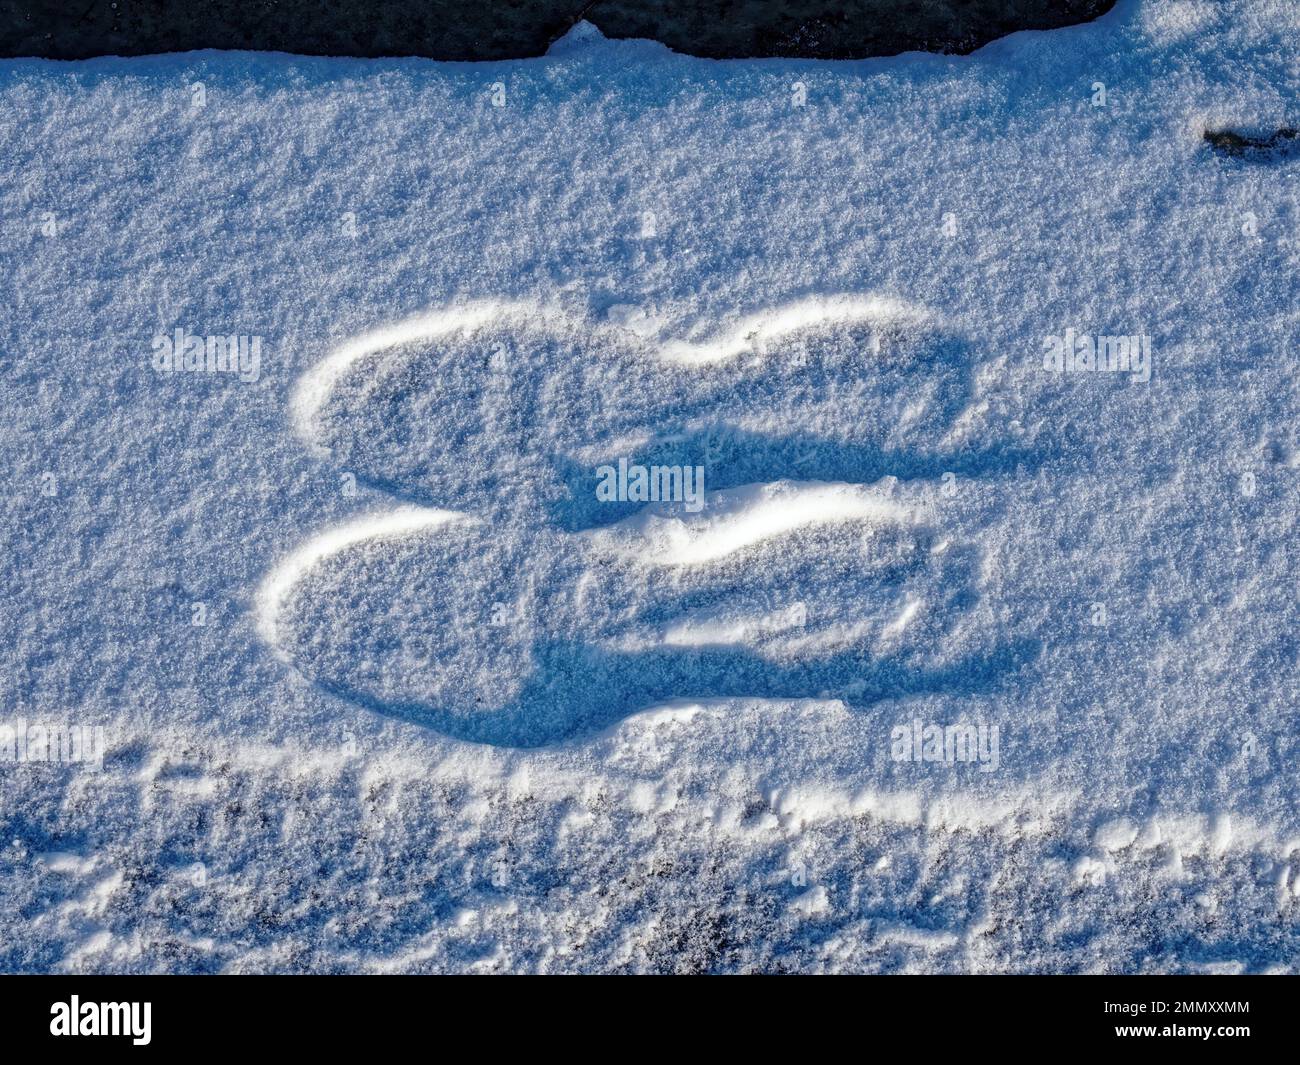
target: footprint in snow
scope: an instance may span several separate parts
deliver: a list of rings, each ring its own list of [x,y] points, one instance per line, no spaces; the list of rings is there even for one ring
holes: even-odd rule
[[[912,692],[979,689],[1016,664],[1020,647],[955,662],[944,650],[978,596],[980,552],[937,528],[935,500],[943,472],[977,474],[1017,460],[996,445],[976,450],[962,444],[961,422],[971,404],[971,365],[963,346],[908,306],[878,299],[810,300],[751,318],[705,341],[653,346],[616,329],[585,329],[530,305],[475,304],[365,337],[336,351],[302,378],[293,398],[293,424],[309,445],[405,503],[318,535],[283,559],[265,579],[258,601],[261,634],[283,659],[324,688],[371,708],[474,741],[529,747],[590,733],[657,702],[675,698],[836,696],[859,704]],[[650,474],[672,499],[647,499],[633,487],[638,468]]]

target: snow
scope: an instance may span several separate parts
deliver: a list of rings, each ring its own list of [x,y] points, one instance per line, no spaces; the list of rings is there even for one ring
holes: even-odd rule
[[[1298,223],[1295,156],[1234,160],[1208,149],[1206,128],[1263,133],[1296,124],[1298,8],[1280,0],[1125,0],[1095,24],[1008,37],[964,58],[914,54],[862,62],[704,61],[578,27],[545,58],[487,65],[225,53],[0,65],[3,427],[8,469],[0,639],[7,725],[106,727],[103,768],[38,759],[0,764],[0,967],[7,971],[1294,971],[1297,946],[1296,631]],[[704,467],[706,506],[596,499],[596,468],[622,460],[648,468]],[[1044,370],[1044,350],[1068,335],[1150,338],[1151,375]],[[261,338],[257,373],[155,369],[153,338]],[[999,760],[891,758],[893,728],[998,728]]]
[[[872,524],[905,520],[908,512],[890,501],[884,493],[854,485],[780,482],[721,491],[709,500],[709,509],[692,520],[669,506],[640,512],[610,530],[600,530],[591,538],[597,543],[648,565],[693,566],[718,560],[804,528],[856,521]]]

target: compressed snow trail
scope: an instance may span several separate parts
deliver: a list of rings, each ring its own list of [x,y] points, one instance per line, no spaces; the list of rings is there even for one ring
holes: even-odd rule
[[[1300,779],[1293,773],[1300,620],[1293,555],[1300,519],[1296,157],[1275,134],[1296,127],[1298,8],[1278,0],[1125,0],[1095,24],[1000,40],[970,56],[909,55],[855,63],[709,62],[577,30],[546,58],[488,65],[211,53],[70,63],[0,62],[0,277],[13,305],[3,321],[0,445],[10,462],[0,638],[8,724],[105,727],[103,766],[0,763],[0,961],[6,971],[1294,971],[1300,954]],[[696,541],[723,510],[678,515],[597,497],[594,470],[620,461],[704,469],[708,496],[742,501],[724,538]],[[252,374],[155,370],[151,342],[182,328],[198,338],[260,337],[261,363]],[[1147,337],[1151,376],[1044,367],[1064,337]],[[754,502],[780,484],[812,520]],[[1215,133],[1275,147],[1232,154]]]
[[[666,503],[595,532],[558,534],[493,526],[442,511],[407,507],[330,530],[290,554],[270,572],[258,596],[258,630],[281,658],[321,686],[375,711],[425,724],[453,735],[511,747],[575,738],[670,697],[861,695],[869,683],[887,692],[937,683],[944,629],[932,627],[907,645],[900,638],[922,608],[949,624],[956,620],[952,597],[970,593],[971,569],[961,551],[931,549],[920,500],[894,499],[893,487],[778,482],[712,494],[703,513]],[[710,648],[709,654],[671,654],[671,648]],[[844,582],[853,581],[855,597],[842,596]],[[666,566],[675,572],[667,583],[657,576]]]

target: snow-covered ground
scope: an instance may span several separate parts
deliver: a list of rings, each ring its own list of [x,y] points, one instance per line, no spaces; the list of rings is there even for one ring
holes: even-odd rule
[[[1125,0],[1094,25],[1008,37],[964,58],[916,54],[862,62],[704,61],[578,27],[544,58],[491,65],[209,53],[126,60],[0,62],[1,447],[6,471],[0,662],[9,763],[0,763],[0,969],[30,971],[1292,971],[1300,942],[1300,745],[1296,723],[1300,216],[1295,153],[1236,160],[1206,146],[1205,128],[1264,133],[1298,125],[1300,9],[1289,0]],[[237,334],[244,362],[228,372],[165,370],[171,350]],[[1104,335],[1128,369],[1083,373],[1046,365]],[[678,503],[640,503],[636,467],[681,466]],[[76,731],[82,762],[43,761],[39,725]]]

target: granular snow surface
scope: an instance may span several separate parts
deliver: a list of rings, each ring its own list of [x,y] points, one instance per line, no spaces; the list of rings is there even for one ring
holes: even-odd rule
[[[0,627],[0,970],[34,972],[717,972],[1294,972],[1300,941],[1298,641],[1300,154],[1217,151],[1206,130],[1262,137],[1298,125],[1300,8],[1285,0],[1126,0],[1094,24],[1007,37],[965,57],[907,54],[858,62],[700,60],[578,26],[543,58],[485,65],[207,52],[149,58],[0,62],[1,450],[7,462]]]

